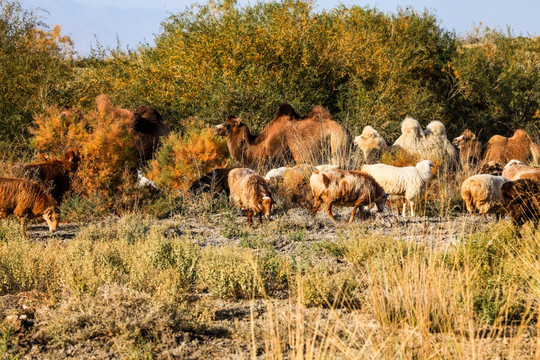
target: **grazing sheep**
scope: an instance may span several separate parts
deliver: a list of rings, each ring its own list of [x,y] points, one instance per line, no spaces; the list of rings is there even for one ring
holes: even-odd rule
[[[518,180],[504,183],[501,187],[502,200],[505,207],[508,211],[515,225],[522,225],[528,221],[533,221],[537,223],[540,218],[540,182],[529,179],[520,179]]]
[[[350,224],[353,220],[357,209],[359,208],[361,216],[364,219],[364,211],[363,207],[375,203],[379,212],[383,211],[387,196],[383,188],[377,183],[373,177],[363,172],[334,169],[333,170],[319,171],[313,173],[310,178],[310,184],[312,192],[314,196],[314,203],[311,214],[315,215],[318,211],[322,202],[324,202],[327,213],[331,220],[336,221],[331,211],[332,205],[337,204],[347,206],[354,206],[348,223]]]
[[[68,192],[71,188],[71,178],[78,168],[81,159],[75,150],[67,150],[62,159],[50,159],[44,162],[35,164],[27,164],[23,165],[24,177],[39,183],[43,185],[53,197],[59,205],[60,204],[66,192]]]
[[[531,157],[534,165],[537,165],[540,158],[540,147],[534,143],[528,134],[523,130],[517,129],[511,137],[507,138],[499,135],[494,135],[487,143],[484,157],[482,162],[485,164],[491,162],[493,162],[501,167],[501,168],[511,160],[516,159],[523,162],[527,162]]]
[[[468,173],[475,167],[479,164],[482,158],[482,146],[480,142],[476,137],[474,133],[467,128],[460,136],[453,139],[452,144],[458,148],[459,152],[460,162],[464,171]]]
[[[363,130],[361,135],[354,138],[354,144],[360,148],[363,153],[365,163],[372,163],[378,160],[383,152],[390,150],[386,142],[382,136],[374,129],[370,126],[366,126]]]
[[[501,176],[497,176],[485,174],[480,174],[469,177],[462,183],[461,190],[462,197],[466,204],[467,210],[473,217],[477,208],[482,217],[488,213],[496,213],[498,218],[503,210],[502,203],[501,186],[509,180]]]
[[[53,197],[45,193],[41,187],[37,184],[25,179],[7,178],[0,178],[0,218],[5,218],[11,214],[15,215],[22,224],[22,233],[26,238],[26,229],[28,220],[41,216],[45,219],[52,233],[57,229],[59,219],[58,213],[56,209],[57,203]]]
[[[228,198],[230,191],[228,177],[229,173],[233,168],[216,168],[192,183],[191,187],[189,188],[189,192],[191,196],[195,196],[203,192],[210,192],[218,196],[220,192],[225,192]]]
[[[269,171],[267,173],[264,178],[267,182],[272,182],[270,181],[275,180],[283,178],[284,173],[289,169],[292,169],[289,167],[279,167],[281,168],[272,169]]]
[[[540,181],[540,168],[526,165],[522,162],[518,160],[514,159],[504,166],[502,173],[502,176],[512,181],[520,179],[530,179]]]
[[[238,206],[243,210],[245,210],[248,218],[248,223],[253,226],[252,215],[259,215],[259,224],[262,224],[262,214],[264,213],[266,219],[270,220],[271,209],[273,202],[270,190],[266,181],[253,170],[246,168],[237,168],[230,171],[228,177],[228,182],[230,190],[230,202],[234,205]]]
[[[375,179],[389,195],[404,195],[410,206],[411,212],[411,216],[414,216],[414,200],[424,193],[431,177],[431,170],[434,164],[429,160],[424,160],[419,162],[416,166],[400,167],[396,167],[384,164],[377,164],[363,165],[361,170],[373,176]],[[404,202],[402,215],[406,216],[406,204]]]

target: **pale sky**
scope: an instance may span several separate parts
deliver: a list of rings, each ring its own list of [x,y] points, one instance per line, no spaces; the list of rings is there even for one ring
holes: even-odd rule
[[[154,35],[161,31],[160,24],[172,13],[179,13],[195,1],[185,0],[26,0],[22,0],[23,6],[29,8],[41,7],[49,12],[44,14],[44,21],[50,25],[60,24],[64,34],[70,35],[75,42],[76,50],[83,54],[88,53],[91,44],[95,44],[96,36],[102,46],[115,47],[119,40],[121,47],[134,49],[140,43],[153,43]],[[506,30],[507,26],[511,28],[514,35],[535,36],[540,35],[540,0],[437,0],[433,1],[421,0],[317,0],[318,10],[331,9],[339,4],[375,7],[387,13],[395,13],[399,7],[411,6],[420,13],[426,8],[435,13],[442,27],[450,31],[455,30],[458,35],[467,33],[475,26],[482,24],[492,28]],[[238,0],[238,5],[256,4],[251,0]]]

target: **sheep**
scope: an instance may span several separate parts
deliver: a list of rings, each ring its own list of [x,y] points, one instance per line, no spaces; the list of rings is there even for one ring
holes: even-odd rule
[[[149,187],[153,189],[154,190],[158,190],[158,188],[154,182],[144,176],[143,175],[140,169],[137,169],[137,187],[142,188]]]
[[[314,204],[312,210],[312,215],[316,214],[320,208],[322,202],[324,202],[327,213],[331,220],[336,221],[330,209],[334,203],[347,206],[353,206],[352,212],[348,224],[352,223],[357,209],[359,208],[361,216],[364,219],[364,211],[363,207],[375,203],[379,212],[383,211],[387,196],[383,188],[369,174],[357,171],[350,171],[334,169],[333,170],[319,171],[314,172],[310,178],[310,184],[314,199]]]
[[[289,167],[279,167],[281,168],[272,169],[269,171],[267,173],[264,178],[267,182],[271,182],[271,181],[283,178],[284,173],[289,169],[292,169]]]
[[[540,168],[525,165],[524,163],[516,159],[513,159],[505,165],[502,172],[502,176],[512,181],[520,179],[530,179],[540,181]]]
[[[41,216],[45,219],[49,227],[50,232],[56,231],[59,220],[58,212],[56,208],[57,204],[56,200],[50,195],[46,194],[41,187],[37,184],[25,179],[7,178],[0,178],[0,218],[5,218],[11,214],[15,215],[22,224],[22,235],[26,237],[26,229],[28,220]]]
[[[230,202],[235,205],[246,211],[249,225],[253,227],[252,215],[259,215],[259,224],[262,224],[262,214],[264,213],[266,219],[270,221],[271,210],[273,203],[272,196],[267,182],[253,170],[246,168],[237,168],[230,171],[228,177],[228,182],[230,190]]]
[[[324,165],[319,165],[315,166],[315,168],[317,171],[321,171],[334,169],[338,169],[339,167],[338,165],[328,164],[322,164]]]
[[[354,144],[362,150],[365,163],[371,163],[379,159],[382,153],[389,150],[389,147],[384,139],[375,129],[370,126],[366,126],[363,130],[361,135],[354,138]]]
[[[486,174],[479,174],[470,177],[463,181],[461,188],[461,195],[466,204],[467,210],[473,217],[477,209],[483,218],[488,213],[495,213],[499,217],[503,209],[502,205],[501,186],[509,180],[501,176],[497,176]]]
[[[24,173],[24,177],[42,184],[59,204],[60,204],[66,192],[70,191],[71,185],[71,176],[77,171],[81,158],[75,150],[69,150],[64,153],[62,159],[50,159],[41,163],[23,165],[22,169]]]
[[[506,182],[501,187],[502,200],[505,207],[508,211],[515,225],[522,225],[528,221],[533,221],[537,223],[540,218],[540,182],[535,180],[527,179],[518,179],[520,180]]]
[[[411,212],[411,216],[414,216],[414,200],[424,193],[431,177],[431,170],[434,165],[430,160],[421,160],[416,166],[400,167],[396,167],[384,164],[370,164],[362,166],[361,171],[368,173],[378,182],[389,195],[404,195],[410,206]],[[406,202],[403,206],[402,216],[406,216]]]

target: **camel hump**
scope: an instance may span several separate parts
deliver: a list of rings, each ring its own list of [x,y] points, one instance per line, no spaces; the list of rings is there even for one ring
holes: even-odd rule
[[[287,116],[292,119],[300,119],[299,115],[290,104],[286,103],[282,103],[279,107],[276,117]]]
[[[321,121],[330,120],[332,120],[332,117],[329,111],[324,107],[320,105],[316,105],[311,111],[306,117],[306,118],[310,118],[317,119]]]

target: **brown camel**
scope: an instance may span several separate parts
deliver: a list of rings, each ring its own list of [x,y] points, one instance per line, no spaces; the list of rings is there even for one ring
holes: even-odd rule
[[[289,104],[282,104],[279,108],[277,115],[259,135],[252,135],[247,126],[241,119],[234,115],[229,115],[224,123],[215,127],[216,133],[221,136],[227,136],[229,150],[234,159],[243,165],[251,167],[264,166],[282,166],[294,160],[297,164],[306,163],[325,163],[329,160],[335,164],[345,164],[352,141],[351,137],[347,129],[333,120],[329,112],[323,106],[315,106],[311,112],[302,119]]]

